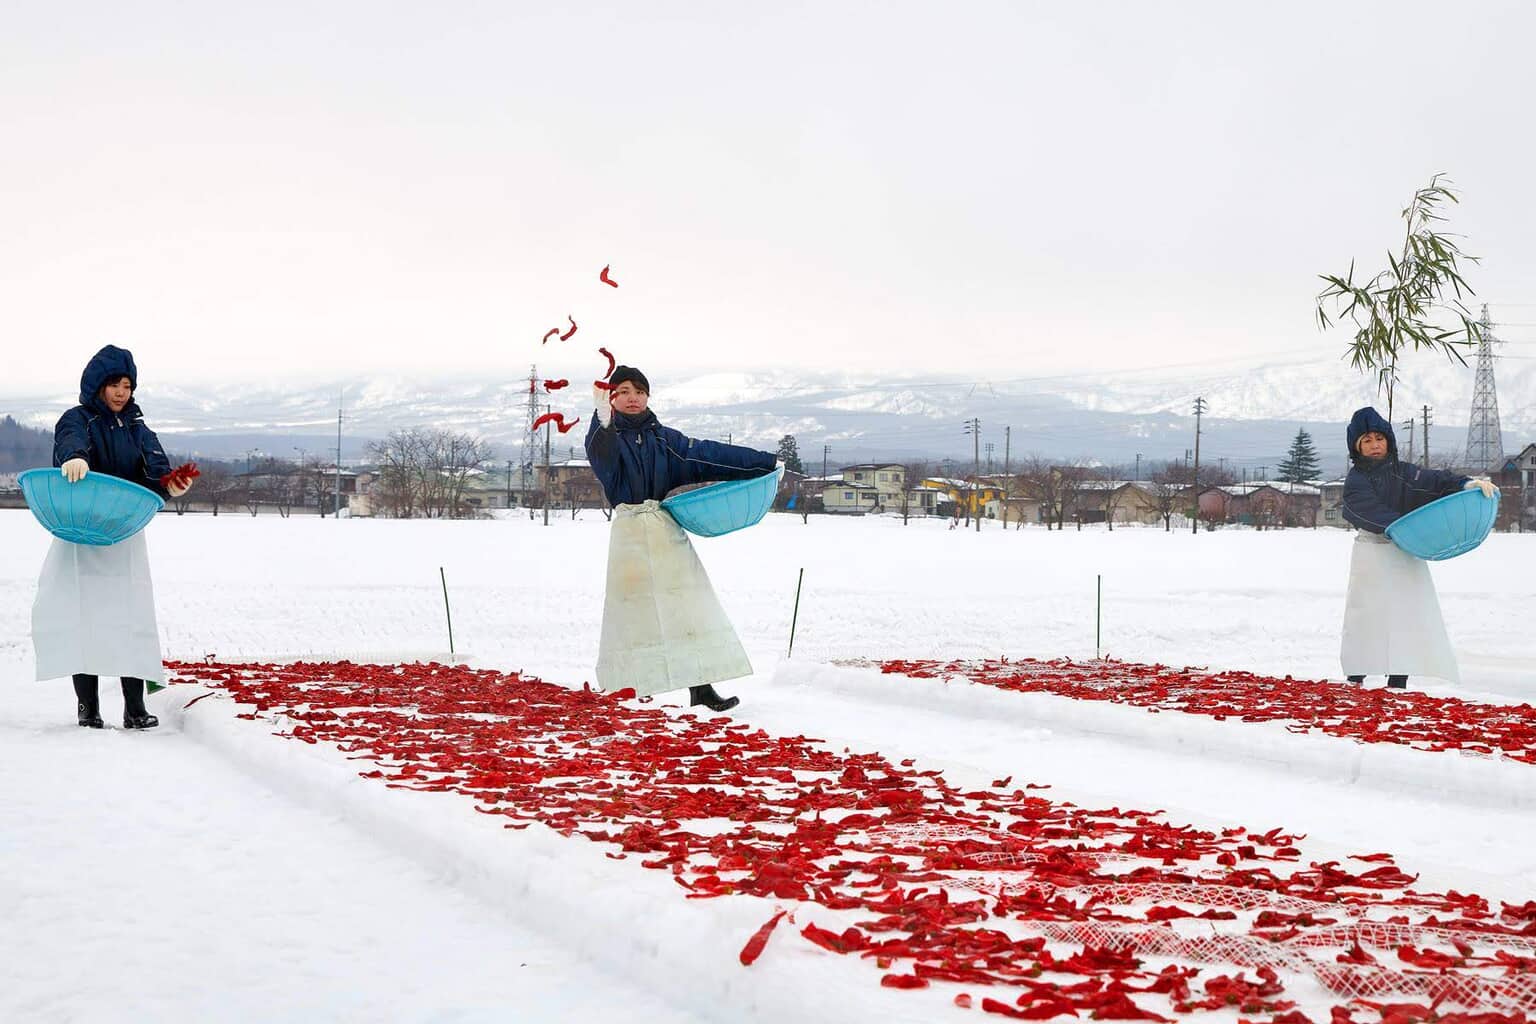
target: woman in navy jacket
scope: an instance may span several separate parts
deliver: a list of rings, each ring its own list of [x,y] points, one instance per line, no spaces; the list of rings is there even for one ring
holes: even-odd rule
[[[121,677],[125,729],[143,729],[158,726],[158,719],[146,711],[142,672],[152,679],[162,679],[145,543],[140,535],[105,548],[89,548],[55,539],[45,564],[34,609],[33,630],[40,679],[72,674],[77,701],[78,724],[102,729],[98,688],[98,672],[128,668]],[[56,426],[53,463],[72,484],[95,472],[128,480],[165,497],[180,497],[190,485],[161,483],[172,471],[159,439],[147,425],[133,396],[139,378],[131,352],[108,344],[93,356],[81,375],[79,405],[62,414]]]
[[[1362,682],[1367,674],[1386,674],[1390,688],[1404,688],[1409,674],[1430,675],[1456,682],[1459,675],[1427,563],[1397,548],[1384,533],[1398,518],[1439,498],[1475,487],[1491,495],[1496,490],[1491,483],[1451,472],[1421,467],[1399,460],[1393,427],[1372,407],[1355,411],[1346,431],[1351,463],[1346,479],[1341,510],[1344,518],[1359,530],[1352,555],[1341,654],[1345,675],[1353,682]]]
[[[757,477],[773,471],[777,459],[772,453],[690,437],[662,425],[649,407],[649,380],[635,367],[618,366],[609,379],[611,391],[594,387],[595,413],[585,442],[589,461],[615,511],[611,535],[600,654],[596,672],[598,683],[606,690],[633,688],[640,696],[689,687],[690,703],[723,712],[739,704],[739,697],[722,698],[710,684],[752,674],[750,663],[685,533],[659,504],[673,489],[692,484]]]

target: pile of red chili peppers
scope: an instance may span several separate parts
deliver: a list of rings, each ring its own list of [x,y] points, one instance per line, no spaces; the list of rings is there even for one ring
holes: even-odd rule
[[[396,787],[458,793],[515,829],[535,823],[612,847],[611,856],[669,872],[691,899],[753,893],[784,907],[744,942],[742,963],[757,960],[787,913],[805,939],[829,951],[874,961],[887,988],[949,987],[955,1004],[1017,1019],[1172,1020],[1169,1015],[1236,1007],[1241,1020],[1285,1024],[1515,1024],[1536,1008],[1536,903],[1494,905],[1472,894],[1423,892],[1384,853],[1306,864],[1298,836],[1235,827],[1212,831],[1168,822],[1158,811],[1082,807],[1040,796],[1041,786],[1000,779],[981,791],[952,786],[940,772],[871,753],[834,752],[813,738],[773,736],[739,721],[674,714],[632,696],[563,688],[521,675],[434,665],[375,666],[344,663],[284,665],[172,664],[173,679],[220,689],[295,740],[331,744],[369,766],[362,774]],[[1340,999],[1327,1019],[1302,1014],[1285,988],[1299,972]]]
[[[1086,662],[989,659],[951,662],[891,660],[877,663],[881,672],[917,678],[957,677],[1011,691],[1052,694],[1081,700],[1120,703],[1156,711],[1170,711],[1243,722],[1280,721],[1295,733],[1315,731],[1370,743],[1392,743],[1433,751],[1457,750],[1536,765],[1536,709],[1529,704],[1507,705],[1484,704],[1408,691],[1263,676],[1237,671],[1212,672],[1105,660]]]

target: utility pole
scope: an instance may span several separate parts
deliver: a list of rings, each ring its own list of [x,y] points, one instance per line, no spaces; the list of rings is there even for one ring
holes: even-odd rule
[[[526,399],[527,406],[526,421],[521,465],[522,491],[525,502],[532,489],[532,483],[534,472],[535,445],[537,441],[537,432],[533,426],[540,413],[538,395],[539,379],[536,364],[530,366]],[[529,504],[528,509],[531,522],[534,517],[534,509]]]
[[[1198,483],[1201,430],[1201,419],[1208,405],[1202,397],[1197,397],[1194,407],[1196,422],[1196,429],[1194,451],[1193,481],[1194,499],[1194,513],[1192,527],[1192,532],[1198,535],[1200,493]]]
[[[1136,463],[1135,468],[1135,475],[1134,479],[1139,482],[1140,478],[1140,466],[1142,457],[1142,453],[1138,452],[1135,456]]]
[[[975,513],[976,529],[980,533],[980,510],[976,507],[979,494],[980,476],[980,430],[979,417],[965,421],[964,433],[973,436],[974,458],[974,465],[972,485],[967,510]]]
[[[1010,470],[1011,440],[1011,426],[1005,426],[1004,484],[1002,503],[1002,519],[1005,532],[1007,525],[1007,502],[1011,496],[1012,486],[1012,480]]]
[[[339,515],[341,504],[341,450],[344,392],[344,388],[339,393],[338,398],[337,443],[336,460],[334,506],[335,518],[339,519]]]
[[[544,524],[546,528],[550,523],[550,498],[554,493],[554,489],[550,484],[550,425],[544,423]]]
[[[987,461],[988,475],[992,473],[994,463],[993,462],[995,447],[995,442],[987,442],[985,446]]]
[[[1410,464],[1414,462],[1414,454],[1415,450],[1414,441],[1414,434],[1416,421],[1413,417],[1403,423],[1408,431],[1409,440],[1407,460]]]
[[[823,449],[823,467],[822,482],[824,487],[826,483],[828,474],[828,459],[830,451],[830,444],[824,444]]]
[[[1423,436],[1423,466],[1428,469],[1430,462],[1430,426],[1432,422],[1431,413],[1431,407],[1426,404],[1422,408]]]
[[[506,496],[505,507],[510,510],[512,507],[512,471],[513,461],[508,458],[506,473]]]

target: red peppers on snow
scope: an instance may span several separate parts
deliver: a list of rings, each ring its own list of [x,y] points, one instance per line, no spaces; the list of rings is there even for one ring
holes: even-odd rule
[[[1338,999],[1331,1020],[1364,1024],[1363,1009],[1395,1024],[1516,1024],[1536,1007],[1536,902],[1497,904],[1471,893],[1419,891],[1412,876],[1378,854],[1361,854],[1362,869],[1302,858],[1303,838],[1278,829],[1193,827],[1141,809],[1089,808],[1045,798],[1029,787],[965,789],[932,770],[869,753],[836,752],[822,742],[668,710],[614,694],[564,688],[521,675],[440,665],[170,663],[173,683],[194,682],[223,692],[292,739],[329,745],[362,763],[362,775],[397,788],[459,794],[515,830],[539,822],[559,834],[603,844],[607,853],[668,873],[693,899],[743,894],[794,902],[823,919],[800,933],[825,953],[873,961],[886,988],[965,986],[951,1001],[965,1008],[982,987],[981,1010],[1009,1018],[1151,1020],[1223,1007],[1274,1024],[1309,1021],[1286,995],[1283,978],[1300,971]],[[784,915],[782,911],[752,933],[738,956],[745,965],[757,960]]]
[[[1368,743],[1400,744],[1434,752],[1461,751],[1536,765],[1536,710],[1530,705],[1495,705],[1386,689],[1369,689],[1317,681],[1279,679],[1235,671],[1214,672],[1107,660],[1099,661],[989,659],[970,661],[895,660],[877,663],[881,673],[916,678],[959,677],[1012,692],[1052,694],[1085,701],[1114,703],[1238,722],[1282,721],[1292,733],[1320,732]]]
[[[566,378],[556,380],[545,380],[542,385],[547,392],[553,392],[569,386],[569,382]]]
[[[563,342],[566,341],[576,333],[578,329],[577,325],[573,318],[568,315],[568,320],[570,323],[570,329],[559,335],[559,339]]]
[[[600,273],[600,281],[612,287],[617,288],[619,284],[610,277],[610,266],[606,265]]]
[[[551,338],[560,336],[560,329],[557,327],[549,330],[543,337],[541,344],[546,344]]]

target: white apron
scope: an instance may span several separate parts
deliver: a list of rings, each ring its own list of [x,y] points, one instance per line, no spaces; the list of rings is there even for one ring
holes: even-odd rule
[[[607,692],[631,687],[641,696],[751,675],[752,667],[685,532],[656,500],[616,506],[612,520],[600,649],[596,672],[597,683]]]
[[[1341,647],[1341,664],[1345,675],[1386,675],[1429,676],[1459,683],[1458,667],[1445,627],[1428,563],[1401,550],[1384,535],[1359,530],[1352,552]]]
[[[79,545],[54,538],[43,566],[31,617],[37,680],[60,678],[79,673],[101,676],[132,677],[163,683],[164,677],[145,536],[142,531],[128,539],[109,546]]]

